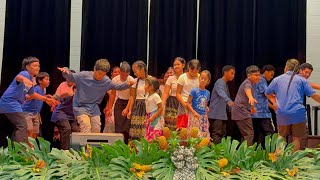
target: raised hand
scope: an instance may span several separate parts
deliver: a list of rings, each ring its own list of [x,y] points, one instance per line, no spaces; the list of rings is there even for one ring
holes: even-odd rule
[[[64,73],[69,74],[70,74],[70,73],[69,69],[65,68],[58,67],[57,69]]]

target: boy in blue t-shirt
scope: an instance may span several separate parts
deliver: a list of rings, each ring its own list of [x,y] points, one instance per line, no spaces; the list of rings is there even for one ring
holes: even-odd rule
[[[26,96],[26,100],[24,103],[22,108],[25,113],[25,117],[27,122],[27,128],[28,136],[33,138],[35,139],[39,133],[39,128],[41,123],[41,119],[40,112],[42,108],[43,104],[43,101],[35,99],[34,99],[27,94]],[[36,78],[37,83],[39,84],[33,88],[35,92],[43,96],[45,96],[46,92],[46,88],[49,86],[50,82],[50,77],[48,73],[44,72],[39,72],[39,73]],[[45,97],[49,97],[51,96],[47,96]]]
[[[24,113],[22,109],[22,103],[24,102],[26,94],[29,94],[32,98],[43,101],[50,105],[54,105],[57,103],[56,100],[40,95],[34,91],[33,87],[35,83],[34,77],[39,73],[40,68],[40,64],[38,59],[34,57],[28,57],[23,60],[22,65],[22,70],[15,78],[11,83],[2,96],[0,100],[0,113],[4,114],[8,119],[14,126],[15,130],[12,136],[13,141],[19,142],[23,142],[28,143],[27,128],[27,124]]]
[[[189,96],[187,103],[187,108],[190,112],[188,116],[188,125],[187,127],[189,131],[196,126],[199,130],[199,136],[204,137],[210,137],[209,128],[209,123],[207,113],[208,115],[208,109],[207,105],[210,98],[210,93],[209,91],[205,89],[207,85],[209,85],[211,78],[211,73],[207,70],[205,70],[200,73],[199,80],[199,87],[193,88],[190,93]]]

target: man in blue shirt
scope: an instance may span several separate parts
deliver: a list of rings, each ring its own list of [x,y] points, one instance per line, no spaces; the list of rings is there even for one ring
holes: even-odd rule
[[[222,77],[215,82],[212,92],[209,109],[208,116],[210,127],[211,137],[213,141],[213,143],[217,144],[221,142],[221,140],[226,134],[226,124],[228,119],[227,114],[227,105],[231,108],[234,104],[230,97],[229,88],[227,84],[227,82],[231,81],[234,79],[235,75],[235,69],[232,65],[227,65],[222,68],[223,77]]]
[[[101,59],[96,61],[93,71],[82,71],[78,73],[72,73],[66,68],[58,68],[62,73],[63,77],[67,80],[74,82],[77,88],[73,100],[73,110],[80,127],[80,132],[87,133],[93,132],[95,133],[99,133],[101,128],[101,124],[100,117],[101,113],[98,104],[100,104],[103,98],[107,91],[112,90],[120,90],[129,89],[134,82],[130,82],[121,84],[116,84],[111,82],[110,78],[106,76],[107,72],[110,70],[110,66],[109,62],[105,59]]]
[[[295,151],[299,150],[301,141],[306,132],[306,110],[303,104],[304,98],[305,95],[311,98],[320,103],[320,96],[317,94],[315,92],[305,78],[296,74],[299,69],[299,62],[295,59],[289,59],[286,63],[284,71],[285,73],[275,78],[270,84],[267,89],[265,93],[268,98],[276,108],[277,120],[278,126],[278,130],[279,134],[283,137],[287,137],[290,131],[292,133],[294,148]]]
[[[254,131],[254,142],[256,142],[261,145],[264,146],[264,142],[265,136],[273,134],[274,132],[273,126],[271,120],[271,113],[269,109],[269,107],[273,108],[273,106],[269,103],[267,98],[264,93],[267,88],[267,82],[271,80],[273,77],[275,72],[275,68],[271,65],[266,65],[262,68],[261,72],[262,74],[258,83],[253,85],[253,95],[254,97],[257,101],[254,106],[255,110],[255,114],[252,114],[252,119]]]

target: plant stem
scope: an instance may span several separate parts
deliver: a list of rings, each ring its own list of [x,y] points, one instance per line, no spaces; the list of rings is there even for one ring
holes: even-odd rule
[[[101,180],[100,175],[98,168],[95,168],[98,179],[99,180]]]

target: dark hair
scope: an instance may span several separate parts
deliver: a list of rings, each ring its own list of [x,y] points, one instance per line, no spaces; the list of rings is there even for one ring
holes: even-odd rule
[[[207,75],[209,80],[208,84],[210,84],[211,80],[211,75],[210,71],[206,70],[204,70],[200,72],[200,75],[203,73]]]
[[[157,78],[153,77],[154,76],[150,76],[146,78],[145,83],[146,83],[152,86],[154,91],[160,95],[161,97],[161,91],[159,90],[160,84],[160,83]]]
[[[37,83],[41,83],[39,82],[44,79],[46,77],[50,77],[48,73],[46,72],[39,72],[37,76],[36,75],[36,79]]]
[[[124,61],[120,63],[120,71],[123,72],[130,73],[131,69],[131,67],[129,63],[125,61]]]
[[[230,65],[227,65],[223,67],[222,69],[222,73],[223,75],[225,71],[226,72],[232,69],[236,70],[235,69],[235,67]]]
[[[201,66],[200,61],[196,59],[193,59],[189,61],[188,64],[188,68],[192,69],[190,70],[197,69],[200,71],[201,70]]]
[[[25,58],[24,58],[22,62],[22,71],[27,70],[26,67],[28,65],[29,65],[34,62],[40,62],[39,59],[38,59],[35,57],[30,56]]]
[[[110,64],[107,59],[100,59],[96,61],[95,64],[94,69],[97,71],[102,71],[108,73],[110,69]]]
[[[139,61],[134,62],[132,66],[137,65],[139,69],[144,68],[146,76],[147,76],[148,73],[146,64],[141,60],[137,60]]]
[[[311,64],[307,63],[304,63],[299,66],[299,70],[305,70],[307,68],[311,70],[312,72],[313,70],[313,66]]]
[[[293,71],[293,74],[291,75],[289,83],[287,89],[287,95],[293,78],[296,73],[297,75],[297,73],[299,69],[299,65],[300,65],[298,60],[296,59],[289,59],[288,61],[287,59],[286,65],[287,66],[285,66],[287,70],[292,71]]]
[[[72,73],[76,73],[76,71],[72,70],[69,71]]]
[[[172,63],[173,65],[175,61],[180,61],[182,64],[186,64],[186,62],[184,58],[180,57],[177,57],[173,59]]]
[[[258,72],[260,73],[260,70],[258,66],[254,65],[251,65],[247,67],[246,70],[246,75],[247,75]]]
[[[274,71],[275,73],[275,70],[274,66],[270,65],[267,65],[263,66],[263,67],[261,71],[262,75],[265,71]]]
[[[115,69],[119,68],[120,70],[120,67],[119,66],[115,66],[111,68],[111,74]]]

